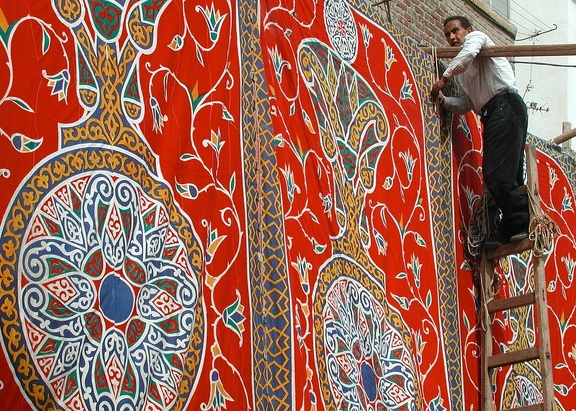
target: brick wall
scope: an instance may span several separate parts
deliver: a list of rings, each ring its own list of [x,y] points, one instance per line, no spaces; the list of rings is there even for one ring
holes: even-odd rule
[[[416,40],[419,45],[442,47],[447,46],[442,30],[444,18],[453,15],[463,15],[469,18],[474,29],[483,31],[489,35],[497,45],[506,45],[513,44],[515,28],[501,18],[482,0],[456,0],[450,1],[428,0],[424,1],[390,0],[391,24],[402,33]],[[381,14],[386,17],[386,6],[381,4]],[[373,4],[380,0],[366,0]]]

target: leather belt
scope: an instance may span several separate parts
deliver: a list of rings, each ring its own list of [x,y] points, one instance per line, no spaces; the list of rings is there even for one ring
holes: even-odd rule
[[[504,89],[506,90],[501,91],[495,95],[481,108],[481,112],[482,116],[486,116],[487,115],[489,110],[494,103],[500,98],[506,95],[511,94],[517,94],[513,91],[508,89]]]

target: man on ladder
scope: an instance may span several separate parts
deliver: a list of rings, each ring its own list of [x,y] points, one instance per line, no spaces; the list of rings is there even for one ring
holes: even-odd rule
[[[480,404],[482,411],[492,411],[495,405],[492,388],[492,371],[500,367],[535,360],[540,361],[541,387],[544,402],[523,407],[522,410],[554,411],[554,395],[543,254],[537,244],[541,243],[536,234],[528,241],[519,243],[528,237],[531,216],[535,222],[546,221],[539,206],[535,148],[530,144],[528,159],[529,189],[524,188],[524,154],[527,130],[527,107],[517,92],[513,71],[508,61],[502,57],[482,57],[478,55],[483,46],[494,46],[493,42],[486,34],[473,30],[467,17],[455,16],[444,20],[444,33],[450,46],[462,48],[430,91],[432,96],[437,97],[440,105],[453,112],[462,114],[471,110],[480,115],[483,126],[483,176],[486,187],[502,213],[498,239],[484,242],[480,272],[480,301],[479,305],[481,361]],[[492,318],[495,313],[530,305],[535,305],[538,328],[538,346],[500,353],[493,353]],[[495,260],[532,247],[534,282],[534,291],[525,294],[497,300],[490,293],[495,276],[494,265]],[[450,77],[456,77],[463,94],[459,97],[444,97],[442,91]],[[518,243],[496,249],[504,243]],[[535,234],[543,230],[534,229]]]
[[[468,19],[461,16],[452,16],[444,20],[444,34],[451,47],[461,47],[460,51],[447,67],[442,76],[434,85],[431,91],[432,96],[438,99],[441,106],[454,113],[462,114],[472,110],[481,117],[483,125],[483,177],[487,189],[502,213],[498,236],[484,243],[485,248],[494,248],[506,243],[521,241],[528,237],[529,219],[528,197],[524,188],[524,151],[528,125],[526,104],[517,92],[513,70],[507,59],[503,57],[481,57],[477,56],[483,46],[494,46],[493,41],[485,34],[479,31],[474,31]],[[456,77],[463,95],[457,97],[444,97],[442,91],[451,77]]]

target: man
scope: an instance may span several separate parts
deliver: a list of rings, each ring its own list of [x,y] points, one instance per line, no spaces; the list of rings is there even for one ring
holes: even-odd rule
[[[452,16],[444,20],[444,34],[451,47],[461,47],[460,51],[447,67],[442,76],[434,85],[431,91],[432,96],[438,98],[441,106],[454,113],[462,114],[472,110],[481,117],[483,125],[483,176],[486,187],[502,212],[502,219],[499,230],[500,242],[518,242],[528,237],[529,216],[527,192],[522,188],[524,181],[523,174],[524,152],[527,130],[527,107],[516,88],[514,74],[510,63],[503,57],[477,57],[483,46],[493,46],[493,42],[486,34],[473,30],[468,18],[460,16]],[[462,95],[458,97],[445,97],[441,91],[451,77],[456,77]]]

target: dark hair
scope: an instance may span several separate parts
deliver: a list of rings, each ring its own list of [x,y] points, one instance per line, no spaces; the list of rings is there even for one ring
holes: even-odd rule
[[[464,29],[471,28],[472,26],[468,18],[463,16],[450,16],[445,19],[443,23],[444,27],[448,22],[455,20],[459,20],[461,24]]]

